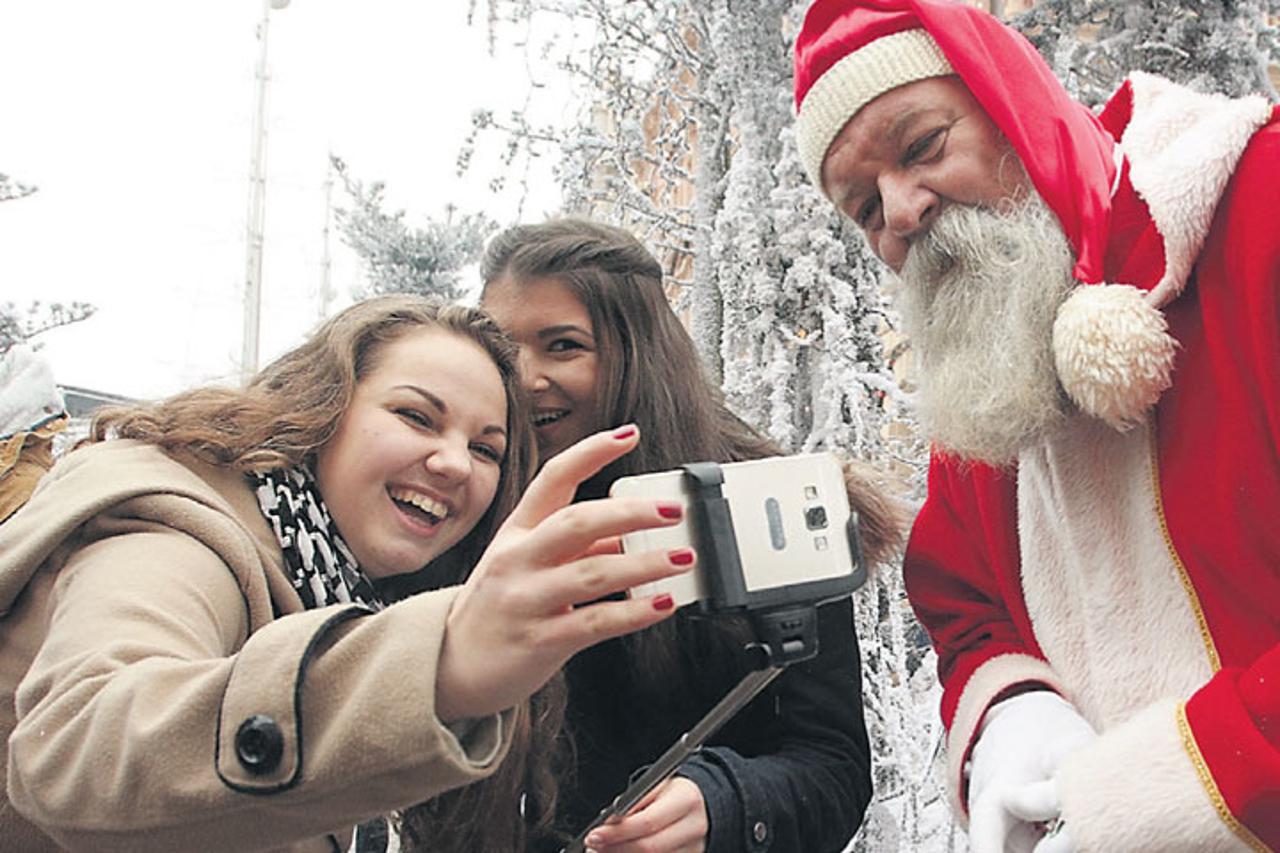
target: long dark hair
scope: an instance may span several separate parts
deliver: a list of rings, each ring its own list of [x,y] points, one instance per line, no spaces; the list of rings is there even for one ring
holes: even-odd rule
[[[490,240],[480,269],[484,285],[517,286],[552,277],[565,284],[588,310],[596,341],[599,369],[597,396],[602,428],[634,421],[641,429],[641,445],[582,486],[579,497],[601,497],[619,476],[672,469],[690,461],[734,462],[782,454],[783,450],[728,409],[720,390],[704,373],[693,342],[665,296],[661,265],[636,238],[624,230],[583,219],[568,218],[511,228]],[[640,633],[624,637],[640,697],[630,706],[661,717],[665,708],[678,713],[691,697],[698,696],[700,676],[687,650],[712,646],[740,648],[747,635],[746,625],[683,619],[683,613]],[[871,561],[884,558],[900,544],[901,520],[891,501],[875,487],[869,469],[846,463],[846,482],[852,507],[859,512],[865,551]]]
[[[582,490],[589,496],[602,496],[617,477],[671,469],[690,461],[734,462],[783,454],[784,450],[729,410],[721,392],[704,372],[693,341],[665,296],[661,265],[638,239],[623,229],[579,218],[562,218],[508,229],[490,240],[480,268],[485,289],[501,280],[516,286],[551,277],[564,283],[588,310],[596,340],[599,368],[597,395],[602,428],[634,421],[644,437],[638,447],[608,467]],[[852,507],[860,513],[864,549],[872,561],[885,558],[901,543],[900,511],[876,486],[868,468],[848,462],[845,475]]]

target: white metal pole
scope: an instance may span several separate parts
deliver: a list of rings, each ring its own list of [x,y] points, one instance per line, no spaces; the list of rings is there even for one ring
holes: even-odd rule
[[[249,199],[246,234],[246,263],[241,365],[241,377],[246,380],[256,372],[258,364],[265,211],[265,162],[268,73],[267,61],[269,20],[271,9],[284,8],[288,0],[263,0],[262,17],[257,29],[259,52],[255,73],[256,94],[252,123]]]
[[[326,320],[334,295],[331,282],[330,228],[332,216],[331,198],[333,183],[333,176],[332,155],[329,155],[329,162],[324,185],[325,194],[324,219],[322,234],[322,246],[321,275],[318,304],[320,321]]]

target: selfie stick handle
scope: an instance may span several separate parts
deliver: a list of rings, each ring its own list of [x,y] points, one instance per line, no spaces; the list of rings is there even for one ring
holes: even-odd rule
[[[652,790],[672,775],[687,758],[698,750],[715,731],[773,681],[784,669],[780,666],[769,666],[749,673],[704,716],[690,730],[684,734],[603,810],[582,833],[563,849],[561,853],[584,853],[586,836],[613,816],[626,814]]]

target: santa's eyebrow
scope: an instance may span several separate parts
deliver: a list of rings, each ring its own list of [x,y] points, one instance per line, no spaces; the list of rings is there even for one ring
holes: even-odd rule
[[[902,138],[911,126],[930,113],[940,112],[935,105],[911,107],[896,115],[880,137],[889,145],[901,145]],[[875,183],[870,181],[870,187],[860,182],[835,187],[838,191],[833,201],[839,209],[846,209],[852,200],[861,199],[875,192]]]
[[[907,110],[897,116],[891,124],[885,136],[889,141],[897,143],[907,131],[908,127],[930,113],[939,111],[934,107],[915,107]]]

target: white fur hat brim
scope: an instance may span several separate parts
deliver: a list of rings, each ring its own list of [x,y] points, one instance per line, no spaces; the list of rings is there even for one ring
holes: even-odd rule
[[[796,138],[801,162],[812,184],[821,189],[821,166],[829,147],[844,127],[862,107],[883,93],[916,81],[955,73],[933,38],[923,29],[916,28],[881,37],[844,57],[823,74],[807,92],[797,113]]]

